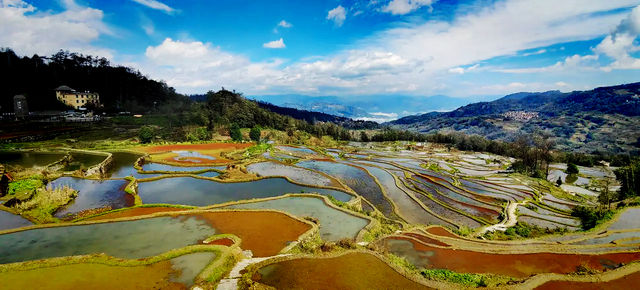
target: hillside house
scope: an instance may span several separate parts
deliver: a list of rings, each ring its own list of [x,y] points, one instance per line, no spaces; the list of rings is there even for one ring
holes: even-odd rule
[[[86,91],[82,92],[77,91],[67,86],[63,85],[55,89],[57,99],[66,104],[76,109],[79,109],[89,103],[93,103],[97,106],[101,105],[100,104],[99,94]]]

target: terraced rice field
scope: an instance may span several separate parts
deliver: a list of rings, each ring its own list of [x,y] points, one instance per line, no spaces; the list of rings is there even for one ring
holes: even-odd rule
[[[595,198],[574,196],[551,183],[503,172],[513,160],[503,157],[471,152],[413,151],[382,144],[371,145],[359,143],[323,150],[316,147],[277,145],[257,154],[244,154],[250,143],[164,145],[133,148],[139,152],[113,152],[113,160],[102,180],[82,178],[81,171],[63,173],[69,166],[52,173],[48,187],[68,186],[80,192],[71,202],[52,210],[50,220],[56,224],[22,228],[43,220],[28,210],[17,216],[19,200],[0,196],[0,281],[11,288],[29,288],[25,281],[43,276],[55,277],[42,282],[42,287],[55,288],[121,288],[125,289],[154,288],[185,289],[195,285],[208,289],[219,284],[221,289],[233,289],[243,283],[279,288],[380,289],[460,288],[472,285],[467,274],[480,274],[489,287],[513,288],[530,284],[541,289],[572,287],[627,287],[640,280],[635,268],[640,261],[640,208],[629,207],[595,230],[581,233],[581,221],[569,214],[577,205],[596,205]],[[2,152],[0,162],[22,170],[47,170],[46,165],[63,158],[67,153],[23,152]],[[588,180],[610,176],[607,170],[599,168],[581,168],[584,173],[571,185],[587,191]],[[82,168],[95,162],[93,153],[78,157],[76,167]],[[527,239],[522,229],[553,235]],[[561,166],[555,166],[553,178],[565,178]],[[142,155],[145,161],[140,171],[133,166]],[[131,284],[108,278],[113,276],[134,280]],[[445,278],[430,278],[426,273],[441,273]],[[598,279],[612,274],[598,285],[587,279]],[[458,281],[450,275],[464,275],[466,283]],[[589,275],[574,275],[577,271],[588,271]],[[59,259],[75,261],[61,264]]]

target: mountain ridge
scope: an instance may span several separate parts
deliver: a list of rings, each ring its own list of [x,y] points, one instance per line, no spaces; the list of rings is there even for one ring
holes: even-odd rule
[[[512,141],[518,134],[543,133],[554,137],[560,148],[572,150],[587,151],[595,149],[600,150],[618,152],[633,150],[637,151],[640,140],[640,132],[636,129],[640,124],[640,82],[612,86],[595,88],[591,90],[562,93],[558,91],[536,92],[521,92],[507,95],[494,101],[468,104],[450,112],[438,112],[409,116],[385,123],[385,125],[427,133],[442,131],[457,131],[485,136],[485,138]]]

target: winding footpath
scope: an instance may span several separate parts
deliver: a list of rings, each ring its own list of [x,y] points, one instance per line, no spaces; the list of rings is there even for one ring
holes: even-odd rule
[[[518,206],[527,204],[528,200],[523,200],[523,201],[515,203],[510,202],[507,206],[507,215],[505,219],[499,223],[482,228],[475,236],[482,236],[488,232],[501,231],[505,231],[509,228],[515,226],[517,222],[517,215],[516,213]]]

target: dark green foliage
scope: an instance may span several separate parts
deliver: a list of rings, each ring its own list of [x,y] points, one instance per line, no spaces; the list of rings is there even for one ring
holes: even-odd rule
[[[187,133],[186,138],[187,140],[192,142],[197,141],[204,141],[209,140],[210,136],[208,131],[206,127],[199,127],[191,130]]]
[[[582,226],[583,230],[587,230],[593,228],[599,224],[603,222],[612,218],[614,212],[610,210],[597,209],[583,206],[576,206],[572,211],[571,215],[580,219]]]
[[[140,128],[138,135],[138,137],[141,143],[143,143],[143,144],[151,142],[154,136],[155,132],[155,130],[150,126],[144,126]]]
[[[238,125],[239,124],[233,123],[230,128],[229,130],[229,134],[233,141],[239,142],[243,140],[242,134]]]
[[[260,142],[261,132],[260,128],[256,126],[256,127],[251,128],[250,133],[249,131],[249,136],[251,140],[256,142]]]
[[[361,131],[360,136],[360,141],[363,142],[369,142],[370,140],[369,136],[367,134],[365,131]]]
[[[576,164],[572,163],[568,163],[567,166],[566,173],[569,174],[578,174],[579,172],[579,170]]]
[[[458,273],[450,270],[444,269],[422,269],[420,272],[426,279],[433,280],[449,281],[450,282],[457,283],[472,287],[486,287],[485,277],[480,274]]]
[[[619,191],[619,198],[623,200],[627,198],[636,196],[640,195],[640,161],[636,160],[628,166],[622,167],[616,170],[615,173],[617,179],[620,183],[621,187]]]
[[[577,182],[578,177],[577,174],[570,174],[566,176],[565,182],[568,184],[573,184],[576,180]]]

